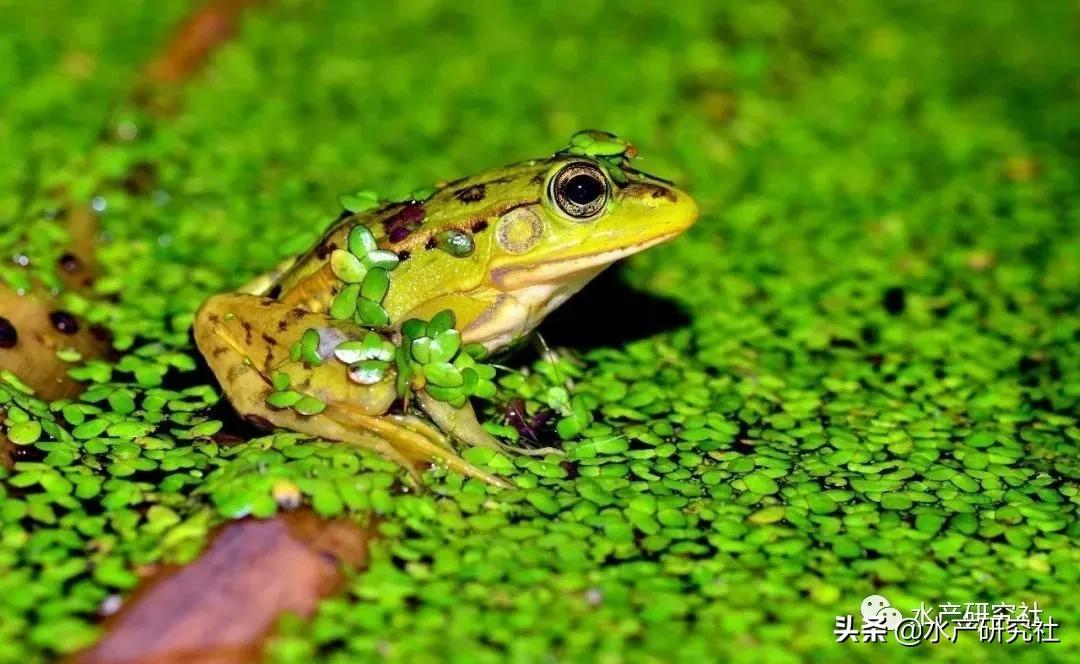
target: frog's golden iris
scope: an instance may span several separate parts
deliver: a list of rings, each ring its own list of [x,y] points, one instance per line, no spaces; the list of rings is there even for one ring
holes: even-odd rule
[[[374,449],[407,465],[440,460],[455,470],[496,483],[501,481],[465,463],[453,451],[450,438],[469,445],[500,446],[477,422],[470,404],[455,409],[420,392],[409,412],[395,412],[396,394],[393,375],[373,385],[361,385],[348,379],[346,366],[331,362],[310,369],[290,360],[289,349],[307,329],[325,330],[328,339],[359,339],[367,330],[327,314],[331,303],[344,286],[331,269],[329,255],[347,245],[348,232],[359,223],[370,229],[380,249],[395,252],[400,259],[383,302],[391,323],[384,333],[394,341],[400,324],[411,317],[427,320],[442,310],[453,310],[464,343],[477,342],[494,352],[505,348],[529,333],[543,318],[611,263],[681,234],[696,220],[698,210],[690,196],[665,182],[626,168],[616,182],[611,161],[561,153],[551,158],[517,163],[443,186],[425,200],[391,203],[367,213],[342,215],[313,249],[253,283],[245,292],[212,296],[197,313],[195,339],[237,410],[251,419],[327,439],[345,441]],[[290,372],[295,387],[326,404],[324,411],[311,416],[265,405],[274,372]]]
[[[548,195],[558,209],[569,219],[574,221],[587,222],[594,220],[602,213],[607,202],[610,187],[606,176],[596,165],[585,161],[575,161],[561,167],[549,181]]]

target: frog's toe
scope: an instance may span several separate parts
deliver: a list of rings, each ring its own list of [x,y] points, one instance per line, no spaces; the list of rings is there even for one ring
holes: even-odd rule
[[[435,422],[438,427],[459,442],[472,446],[499,449],[504,448],[479,422],[471,405],[467,403],[464,407],[457,408],[447,403],[435,399],[421,391],[416,394],[422,410]]]

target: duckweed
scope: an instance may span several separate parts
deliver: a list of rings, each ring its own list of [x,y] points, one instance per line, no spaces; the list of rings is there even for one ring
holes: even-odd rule
[[[631,3],[416,5],[280,2],[253,9],[240,36],[176,97],[175,114],[157,120],[123,104],[135,66],[189,8],[178,0],[125,9],[94,0],[46,14],[18,4],[0,8],[0,24],[21,26],[0,41],[0,281],[19,292],[37,285],[59,292],[61,309],[110,333],[114,356],[88,362],[63,353],[86,390],[76,398],[43,403],[10,371],[0,372],[0,429],[13,446],[0,480],[0,662],[45,662],[89,643],[101,633],[99,619],[154,563],[191,561],[218,523],[308,505],[321,515],[379,522],[371,563],[306,621],[285,616],[268,650],[271,661],[717,661],[1069,660],[1080,621],[1076,509],[1080,428],[1080,246],[1075,128],[1075,12],[1065,3],[835,3]],[[686,236],[642,254],[568,303],[575,332],[603,330],[599,348],[551,325],[556,353],[510,357],[497,377],[456,359],[480,357],[455,346],[444,320],[418,321],[406,335],[428,339],[425,359],[395,354],[393,362],[445,384],[473,369],[484,424],[539,455],[464,449],[467,461],[517,483],[505,491],[434,468],[423,493],[400,493],[400,469],[383,458],[283,431],[257,437],[238,425],[196,356],[188,332],[198,303],[312,246],[339,205],[356,213],[380,204],[367,190],[414,193],[415,186],[546,153],[573,131],[608,126],[640,147],[641,163],[693,193],[703,217]],[[978,645],[975,638],[905,650],[890,644],[835,644],[835,615],[854,614],[869,593],[905,609],[948,602],[1034,602],[1061,624],[1061,644]],[[96,257],[100,273],[86,292],[67,291],[57,268],[68,244],[61,220],[77,207],[94,215],[105,233]],[[360,288],[336,310],[347,319],[381,290],[364,278],[398,258],[378,255],[348,280]],[[602,157],[616,178],[629,146],[589,133],[574,145]],[[358,235],[345,252],[358,260],[376,250]],[[294,358],[317,364],[318,334]],[[275,395],[290,393],[288,377],[274,376]],[[517,398],[525,426],[507,414]]]

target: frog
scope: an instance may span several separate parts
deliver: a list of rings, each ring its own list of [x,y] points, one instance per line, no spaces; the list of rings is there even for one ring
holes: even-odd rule
[[[372,450],[400,464],[417,483],[418,469],[437,465],[496,486],[510,486],[503,479],[466,461],[458,450],[473,447],[508,449],[481,424],[471,398],[447,388],[482,373],[473,360],[502,353],[521,343],[553,311],[614,262],[673,239],[694,225],[699,213],[695,200],[672,183],[634,168],[635,147],[611,133],[590,130],[573,135],[570,145],[548,157],[525,160],[445,183],[394,202],[363,194],[343,199],[345,209],[307,252],[287,260],[234,292],[211,295],[197,310],[193,327],[194,341],[235,410],[248,422]],[[436,349],[455,362],[432,363],[417,371],[414,354],[434,355]],[[437,385],[435,363],[450,377]]]

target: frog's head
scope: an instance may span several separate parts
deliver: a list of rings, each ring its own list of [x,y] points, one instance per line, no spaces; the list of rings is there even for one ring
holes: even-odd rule
[[[409,293],[425,298],[397,308],[422,317],[444,307],[454,308],[465,339],[485,344],[491,350],[499,349],[530,331],[547,315],[610,264],[679,235],[693,224],[698,214],[695,202],[671,183],[629,168],[633,148],[606,133],[577,134],[574,145],[550,158],[519,163],[448,185],[424,203],[427,213],[423,225],[408,244],[427,249],[419,256],[412,250],[408,267],[394,274],[402,288],[391,287],[390,304]]]
[[[536,170],[535,188],[523,202],[500,216],[491,234],[492,254],[489,263],[489,281],[494,288],[507,293],[518,293],[528,288],[574,285],[579,287],[612,263],[679,235],[697,219],[697,207],[689,195],[658,179],[623,169],[622,181],[616,181],[604,161],[569,155],[555,158]]]

